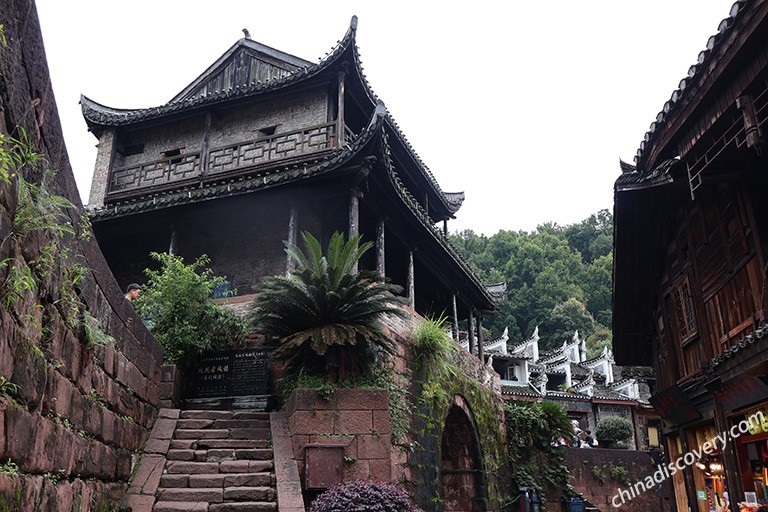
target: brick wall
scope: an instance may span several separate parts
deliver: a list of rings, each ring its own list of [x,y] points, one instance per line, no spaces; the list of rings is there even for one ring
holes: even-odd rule
[[[315,390],[297,389],[290,397],[285,407],[290,432],[294,459],[298,462],[300,477],[304,479],[305,448],[309,445],[317,444],[342,446],[345,459],[341,480],[370,479],[381,481],[391,481],[392,475],[389,404],[387,390],[359,389],[335,389],[327,401]]]
[[[639,481],[643,481],[657,470],[649,454],[641,451],[580,448],[566,448],[566,461],[571,477],[571,482],[577,493],[581,494],[602,512],[617,510],[624,512],[668,512],[674,508],[670,501],[671,493],[670,481],[665,481],[660,485],[656,485],[651,489],[621,503],[620,498],[614,501],[621,506],[616,509],[612,503],[613,497],[619,494],[619,489],[625,489]]]
[[[0,274],[0,376],[14,384],[0,387],[0,461],[16,463],[20,473],[0,472],[0,510],[107,510],[115,507],[131,474],[133,454],[139,451],[154,421],[159,396],[162,350],[126,301],[93,238],[56,235],[52,230],[37,230],[24,237],[10,236],[18,208],[18,183],[14,176],[9,183],[0,183],[0,261],[7,262]],[[8,45],[0,47],[0,130],[17,136],[22,126],[38,153],[46,154],[52,168],[59,171],[48,187],[51,193],[69,198],[76,206],[67,212],[71,221],[86,233],[79,196],[68,161],[51,86],[35,6],[26,0],[13,0],[5,3],[0,15]],[[90,344],[83,325],[84,312],[98,321],[103,331],[115,339],[106,345]],[[7,300],[15,292],[8,277],[12,268],[33,278],[24,288],[16,288],[15,300]],[[74,282],[69,272],[74,261],[90,269],[81,280]],[[56,255],[49,269],[42,271],[46,250]],[[64,306],[70,299],[80,303],[78,315]],[[40,174],[24,172],[26,178],[33,183]]]

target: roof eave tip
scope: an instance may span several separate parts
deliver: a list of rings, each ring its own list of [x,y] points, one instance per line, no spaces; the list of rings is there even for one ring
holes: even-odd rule
[[[356,31],[358,26],[358,17],[355,15],[353,15],[350,22],[350,28],[352,31]]]

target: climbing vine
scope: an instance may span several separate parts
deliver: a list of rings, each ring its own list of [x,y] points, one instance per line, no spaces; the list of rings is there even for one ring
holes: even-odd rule
[[[461,359],[468,356],[447,335],[443,325],[445,317],[426,319],[415,332],[412,346],[413,364],[412,380],[413,384],[413,409],[409,463],[413,472],[413,482],[420,482],[413,490],[414,495],[421,504],[431,503],[433,509],[439,509],[441,486],[441,446],[446,417],[456,395],[461,396],[470,407],[480,449],[480,461],[485,479],[486,496],[492,509],[497,509],[509,502],[508,481],[509,465],[506,457],[504,431],[501,423],[502,407],[499,397],[478,381],[482,375],[469,375],[468,368],[477,363]]]

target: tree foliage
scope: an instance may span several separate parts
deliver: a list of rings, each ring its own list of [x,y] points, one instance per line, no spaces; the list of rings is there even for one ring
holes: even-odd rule
[[[560,439],[569,439],[573,434],[573,429],[562,406],[553,402],[543,402],[530,404],[509,403],[505,405],[505,418],[510,461],[513,467],[512,482],[515,491],[527,487],[534,487],[542,491],[562,489],[568,484],[568,475],[563,448],[553,441]]]
[[[288,373],[300,371],[312,375],[325,375],[333,382],[364,374],[378,362],[382,352],[392,352],[392,340],[380,329],[379,320],[385,314],[404,315],[403,310],[396,305],[405,301],[396,295],[402,290],[398,286],[382,281],[376,273],[369,270],[356,270],[357,263],[363,254],[372,247],[371,242],[360,244],[360,237],[355,237],[346,242],[340,233],[333,233],[324,256],[318,241],[311,234],[303,232],[304,251],[292,244],[286,244],[288,253],[297,263],[296,271],[287,276],[273,276],[262,283],[261,292],[252,303],[249,321],[255,330],[265,335],[267,348],[271,350],[275,360],[288,362]]]
[[[599,421],[595,433],[598,440],[602,444],[607,447],[611,447],[615,446],[619,443],[625,441],[633,435],[632,423],[625,418],[617,416],[609,416]]]
[[[160,264],[160,270],[144,269],[149,282],[142,288],[142,296],[135,302],[137,310],[147,321],[155,338],[164,346],[164,362],[187,367],[202,351],[215,347],[226,347],[240,342],[245,332],[245,323],[233,312],[215,304],[212,300],[212,290],[225,282],[223,277],[215,276],[207,266],[210,262],[207,256],[203,255],[190,264],[186,264],[181,256],[152,252],[151,257]]]
[[[487,325],[496,336],[508,326],[511,340],[520,340],[529,335],[538,324],[540,331],[542,349],[554,348],[572,337],[574,329],[578,329],[581,337],[586,338],[601,328],[606,329],[611,327],[612,253],[612,214],[607,210],[601,210],[581,222],[563,227],[550,223],[540,225],[532,232],[502,230],[489,237],[467,230],[452,235],[451,240],[485,282],[507,281],[507,298]]]

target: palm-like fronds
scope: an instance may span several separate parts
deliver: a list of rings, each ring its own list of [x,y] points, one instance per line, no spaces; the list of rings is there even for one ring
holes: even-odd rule
[[[334,233],[324,256],[318,241],[311,234],[302,232],[304,251],[292,244],[286,244],[286,251],[297,263],[296,271],[288,276],[275,276],[264,280],[260,293],[251,306],[250,322],[255,329],[266,336],[267,344],[276,360],[287,362],[291,371],[328,375],[332,380],[366,372],[375,364],[382,352],[392,352],[392,342],[379,326],[380,317],[385,314],[404,315],[403,311],[397,305],[405,300],[395,295],[401,291],[400,287],[383,281],[374,272],[367,270],[355,271],[355,266],[363,254],[373,246],[370,242],[361,244],[360,237],[355,237],[346,242],[340,233]]]

